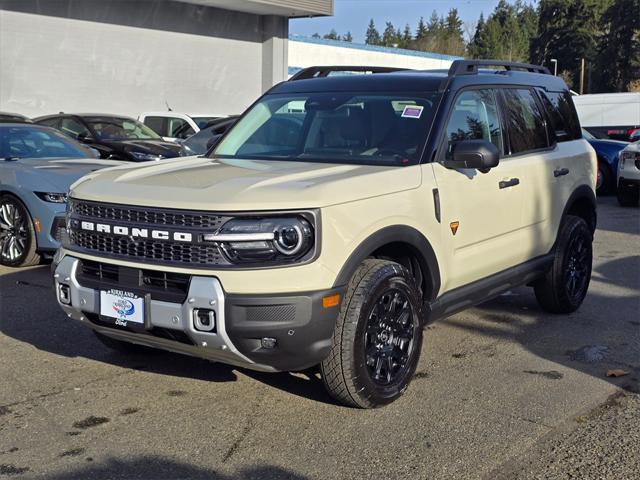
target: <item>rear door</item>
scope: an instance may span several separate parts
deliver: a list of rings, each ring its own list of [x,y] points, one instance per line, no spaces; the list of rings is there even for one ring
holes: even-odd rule
[[[560,205],[558,185],[554,172],[558,171],[561,154],[550,139],[547,130],[547,120],[535,90],[527,87],[500,88],[501,104],[507,137],[506,148],[506,159],[516,167],[520,181],[523,204],[520,223],[522,228],[519,240],[526,253],[526,260],[548,253],[552,246],[555,236],[552,226],[555,205]]]
[[[446,249],[448,275],[442,287],[443,292],[492,275],[524,261],[527,253],[522,244],[522,231],[521,218],[524,199],[520,183],[517,162],[505,157],[505,135],[498,107],[497,93],[494,88],[464,90],[458,94],[449,113],[444,136],[439,147],[439,161],[432,164],[440,198],[442,225],[442,239]],[[499,165],[485,173],[472,169],[450,169],[443,166],[442,161],[451,157],[457,143],[468,139],[482,139],[492,142],[502,154]]]

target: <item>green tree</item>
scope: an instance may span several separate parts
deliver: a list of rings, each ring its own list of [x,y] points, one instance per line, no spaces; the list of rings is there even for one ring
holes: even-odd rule
[[[381,38],[379,33],[375,26],[374,20],[371,19],[368,26],[366,33],[365,39],[365,43],[371,45],[381,45]]]
[[[404,31],[402,34],[399,44],[401,48],[409,48],[413,39],[413,38],[410,25],[406,23]]]
[[[348,42],[352,42],[353,40],[352,34],[349,30],[342,38],[343,41]]]
[[[602,15],[600,25],[604,34],[601,39],[596,60],[596,80],[595,91],[617,92],[630,90],[631,84],[640,80],[640,0],[615,0]]]
[[[325,39],[334,40],[340,40],[340,37],[335,29],[331,29],[331,31],[327,34],[325,34],[323,38]]]
[[[316,34],[315,32],[312,36],[312,38],[320,39],[321,37],[321,35],[320,34],[316,32]]]
[[[382,45],[389,47],[393,47],[393,46],[397,45],[397,32],[395,28],[391,22],[386,22],[385,30],[383,31],[382,40]]]
[[[417,28],[415,38],[416,40],[420,40],[426,37],[427,33],[427,28],[424,22],[424,21],[423,17],[420,17]]]

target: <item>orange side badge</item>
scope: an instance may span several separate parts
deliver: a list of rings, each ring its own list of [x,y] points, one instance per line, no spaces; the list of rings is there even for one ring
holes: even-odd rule
[[[450,227],[453,235],[455,236],[458,230],[459,226],[459,221],[455,221],[450,223]]]

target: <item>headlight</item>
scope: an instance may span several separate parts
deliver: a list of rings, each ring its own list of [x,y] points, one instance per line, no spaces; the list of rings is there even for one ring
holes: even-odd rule
[[[164,158],[164,156],[160,155],[156,155],[144,152],[130,151],[129,154],[133,156],[136,160],[143,161],[155,161],[160,160]]]
[[[34,192],[41,200],[52,203],[67,203],[67,194],[65,193],[38,192]]]
[[[310,220],[302,216],[294,216],[290,217],[266,218],[236,219],[228,221],[216,234],[204,234],[203,240],[217,243],[229,261],[236,264],[261,262],[290,263],[301,261],[311,256],[314,245],[314,229]]]

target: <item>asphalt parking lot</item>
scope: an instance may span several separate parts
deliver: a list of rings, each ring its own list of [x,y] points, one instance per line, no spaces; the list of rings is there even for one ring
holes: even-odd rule
[[[54,302],[48,266],[22,270],[0,269],[0,478],[93,479],[132,478],[156,479],[333,478],[513,478],[535,459],[544,458],[546,446],[573,433],[595,412],[622,396],[634,399],[640,388],[640,209],[621,209],[612,197],[600,200],[599,227],[595,242],[594,271],[589,295],[579,311],[565,318],[548,315],[539,310],[531,289],[521,288],[486,304],[430,326],[425,333],[423,353],[416,377],[404,398],[387,407],[367,412],[334,405],[313,372],[294,374],[261,374],[172,354],[125,356],[105,349],[87,329],[67,319]],[[639,458],[638,442],[623,444],[622,458]],[[608,379],[608,369],[624,369],[629,375]],[[597,455],[593,448],[574,455]],[[606,429],[596,441],[608,442]],[[640,426],[639,416],[624,417]],[[568,473],[559,466],[559,478]]]

